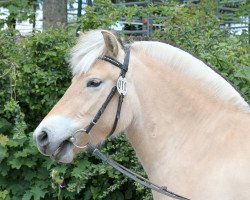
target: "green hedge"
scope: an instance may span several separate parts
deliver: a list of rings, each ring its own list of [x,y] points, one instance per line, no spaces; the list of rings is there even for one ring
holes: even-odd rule
[[[79,156],[74,163],[69,165],[57,164],[50,159],[41,155],[38,151],[32,139],[32,132],[47,113],[63,94],[70,83],[71,75],[68,69],[66,60],[68,51],[75,41],[74,33],[60,29],[56,30],[39,33],[27,38],[17,37],[14,30],[0,31],[0,56],[1,76],[0,83],[1,87],[0,100],[0,161],[1,165],[0,170],[0,199],[22,200],[35,199],[128,199],[145,199],[150,198],[150,194],[143,189],[140,185],[134,183],[93,157],[84,154]],[[112,142],[107,142],[104,146],[103,151],[111,155],[112,158],[123,163],[128,167],[145,175],[138,161],[135,157],[132,149],[127,143],[123,136]],[[67,187],[63,188],[59,187],[63,181]],[[129,166],[132,162],[133,166]]]
[[[30,37],[24,38],[20,36],[14,31],[10,29],[9,30],[0,31],[0,155],[0,199],[12,200],[47,199],[116,199],[120,200],[127,199],[152,199],[150,191],[128,179],[104,164],[94,157],[84,154],[79,155],[73,163],[68,165],[54,163],[50,158],[42,156],[38,151],[32,139],[32,132],[46,114],[63,94],[70,83],[71,75],[67,66],[67,51],[75,44],[75,37],[72,31],[60,29],[37,33]],[[195,54],[218,70],[232,82],[246,97],[250,98],[249,84],[250,80],[250,61],[248,39],[247,33],[237,36],[232,35],[226,30],[221,30],[218,26],[219,20],[215,17],[213,8],[205,9],[189,5],[184,7],[176,6],[161,6],[155,7],[151,6],[143,8],[132,7],[131,10],[125,7],[128,19],[139,13],[152,12],[165,27],[163,32],[155,31],[152,37],[163,40],[170,40]],[[102,150],[114,159],[135,171],[145,175],[132,149],[123,136],[105,143]],[[84,17],[78,22],[84,24],[84,29],[103,27],[107,27],[114,22],[110,19],[99,25],[94,21],[89,24]],[[88,8],[86,17],[95,14],[104,19],[104,14],[98,7]],[[112,7],[110,16],[115,20],[118,11]],[[166,19],[160,18],[162,16],[170,16]],[[61,189],[62,181],[66,186]]]

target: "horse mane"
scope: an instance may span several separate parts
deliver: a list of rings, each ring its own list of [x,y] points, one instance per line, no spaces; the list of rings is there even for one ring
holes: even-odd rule
[[[235,88],[220,75],[217,73],[210,67],[200,60],[185,51],[173,46],[166,43],[159,42],[155,41],[137,41],[131,44],[131,48],[135,49],[146,54],[148,56],[155,59],[160,60],[167,65],[173,69],[185,74],[190,77],[195,79],[200,82],[201,85],[208,90],[217,97],[218,97],[236,106],[240,109],[246,112],[250,113],[250,106]],[[73,75],[75,75],[87,72],[100,56],[103,56],[105,53],[105,46],[103,37],[100,30],[96,30],[88,32],[82,37],[80,37],[78,42],[71,52],[71,67]]]
[[[84,33],[81,33],[79,39],[77,43],[72,49],[70,53],[70,57],[71,57],[70,61],[70,65],[72,73],[74,76],[78,74],[86,73],[96,61],[99,57],[104,56],[105,52],[105,44],[102,33],[100,32],[103,30],[95,30]],[[122,40],[119,37],[116,32],[111,31],[117,38],[123,48]]]
[[[70,65],[72,72],[73,75],[82,74],[82,73],[86,73],[96,61],[97,59],[103,55],[104,55],[105,51],[105,45],[103,37],[101,30],[95,30],[85,33],[81,34],[77,43],[73,48],[70,53],[71,57],[70,61]]]
[[[144,53],[148,56],[159,60],[175,70],[199,81],[199,84],[208,90],[217,97],[218,97],[238,107],[242,110],[250,113],[250,106],[237,90],[224,78],[203,62],[192,55],[181,49],[168,44],[154,41],[141,41],[133,43],[133,47],[139,51]]]

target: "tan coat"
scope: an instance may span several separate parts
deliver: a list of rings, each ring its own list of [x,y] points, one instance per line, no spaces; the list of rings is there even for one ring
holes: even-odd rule
[[[249,106],[240,95],[228,83],[200,61],[188,54],[176,48],[161,43],[147,42],[136,42],[131,47],[131,55],[128,72],[126,76],[128,80],[128,91],[123,104],[121,117],[115,134],[125,131],[129,140],[151,181],[159,185],[167,186],[170,190],[193,200],[250,200],[250,110]],[[61,142],[69,138],[74,131],[87,125],[105,100],[110,90],[116,83],[120,70],[105,61],[95,59],[104,54],[110,55],[122,62],[124,57],[124,53],[118,40],[111,32],[103,31],[94,31],[83,36],[72,52],[72,69],[74,76],[72,84],[62,98],[55,106],[35,131],[34,137],[37,141],[39,150],[46,155],[53,155],[53,151],[57,149]],[[116,109],[118,95],[116,95],[99,121],[91,132],[91,142],[95,144],[102,142],[106,137],[112,127]],[[57,159],[62,162],[71,162],[74,155],[78,150],[69,144]],[[50,144],[46,149],[40,146],[39,139],[43,130],[47,130]],[[102,80],[101,85],[95,88],[86,87],[88,80]],[[168,198],[154,191],[154,199],[159,200]],[[95,41],[97,45],[89,45]]]

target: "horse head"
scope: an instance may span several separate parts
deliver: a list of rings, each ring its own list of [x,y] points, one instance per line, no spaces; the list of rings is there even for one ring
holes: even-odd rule
[[[36,129],[33,135],[39,150],[43,154],[52,158],[59,162],[63,162],[68,163],[72,161],[74,156],[79,150],[70,139],[72,136],[76,137],[77,143],[83,146],[88,143],[96,145],[104,141],[112,129],[117,110],[116,109],[119,96],[118,92],[113,92],[114,97],[110,101],[107,106],[106,110],[100,117],[97,124],[93,120],[97,112],[104,112],[99,110],[101,106],[107,99],[112,89],[116,89],[117,82],[121,69],[102,59],[103,55],[122,63],[125,56],[124,48],[119,38],[114,33],[107,31],[96,31],[81,35],[77,45],[72,49],[71,54],[72,55],[71,64],[73,75],[72,83],[63,96],[42,121]],[[129,91],[122,107],[122,113],[114,134],[121,132],[128,128],[132,122],[133,116],[133,111],[129,105],[129,97],[132,91]],[[91,131],[85,132],[87,126],[91,124],[95,125]],[[126,76],[129,81],[129,71]],[[129,90],[132,90],[132,86],[128,86]]]

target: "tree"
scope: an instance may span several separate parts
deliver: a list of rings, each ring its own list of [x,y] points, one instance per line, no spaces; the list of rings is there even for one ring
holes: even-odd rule
[[[8,9],[8,11],[9,15],[3,20],[0,23],[0,27],[4,25],[5,24],[10,28],[15,28],[16,24],[17,21],[21,21],[29,19],[34,25],[35,23],[35,18],[36,4],[36,0],[24,0],[20,1],[12,0],[0,1],[0,7],[2,7]],[[0,13],[0,15],[5,15],[2,13]]]
[[[47,29],[51,27],[55,27],[59,25],[66,25],[67,23],[67,0],[44,0],[43,7],[43,29]]]

